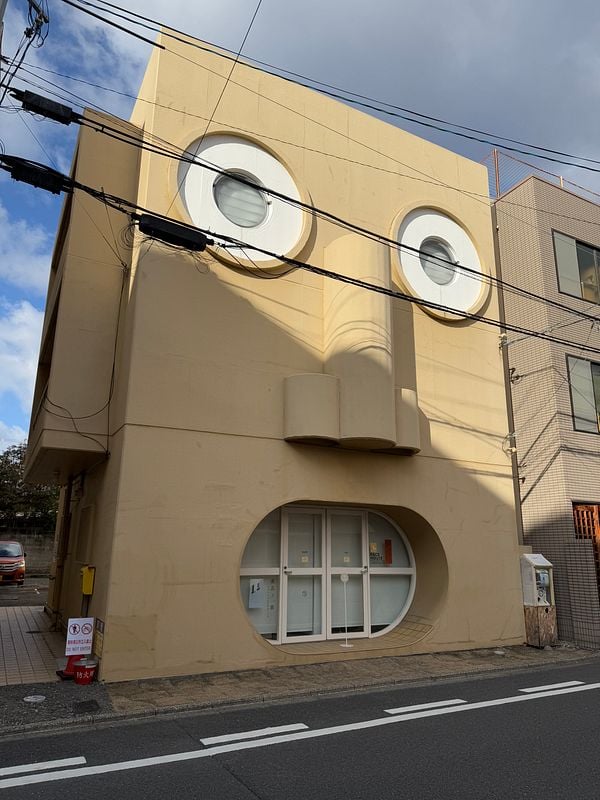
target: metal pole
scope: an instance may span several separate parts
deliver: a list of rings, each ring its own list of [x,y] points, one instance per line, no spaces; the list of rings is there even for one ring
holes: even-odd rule
[[[345,629],[345,643],[342,644],[341,647],[350,648],[354,645],[348,643],[348,637],[347,614],[347,583],[349,579],[348,575],[344,573],[339,576],[343,584],[344,590],[344,607]]]
[[[8,2],[8,0],[0,0],[0,56],[2,52],[3,28],[4,24],[3,21]],[[0,66],[0,79],[1,77],[2,70]]]
[[[496,198],[498,198],[500,194],[500,187],[499,164],[499,158],[498,151],[495,147],[493,150],[493,157],[495,177]]]
[[[519,546],[524,545],[524,532],[521,497],[521,489],[518,458],[516,450],[515,424],[514,409],[512,395],[512,385],[510,379],[510,369],[508,348],[505,344],[501,344],[501,352],[504,376],[506,405],[509,431],[509,438],[516,519],[517,537]],[[495,257],[497,278],[501,281],[502,277],[497,210],[496,206],[492,204],[491,211],[493,227],[494,253]],[[502,323],[506,323],[506,311],[502,286],[501,282],[498,289],[499,318]]]

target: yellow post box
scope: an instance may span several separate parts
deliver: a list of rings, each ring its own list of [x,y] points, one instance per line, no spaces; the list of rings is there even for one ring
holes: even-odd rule
[[[87,565],[81,568],[82,594],[90,597],[93,593],[95,574],[95,567]]]

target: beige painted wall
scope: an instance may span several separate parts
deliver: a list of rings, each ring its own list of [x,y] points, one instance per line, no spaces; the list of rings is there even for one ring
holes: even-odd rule
[[[329,643],[310,652],[295,647],[275,647],[258,637],[246,617],[239,592],[239,568],[244,545],[260,520],[275,507],[297,501],[383,508],[403,526],[417,557],[417,594],[403,630],[369,642],[372,655],[522,642],[523,626],[510,463],[501,449],[507,425],[497,330],[474,323],[440,321],[399,298],[369,305],[385,322],[386,356],[376,360],[358,346],[345,356],[340,380],[363,382],[389,393],[383,405],[377,390],[350,393],[354,414],[366,420],[366,436],[386,440],[394,428],[393,405],[396,387],[417,390],[421,452],[413,457],[284,442],[284,380],[292,374],[336,372],[335,360],[328,359],[328,298],[336,294],[332,281],[298,270],[276,280],[264,280],[225,265],[207,253],[200,259],[137,238],[127,308],[121,324],[117,391],[111,411],[111,448],[117,455],[86,484],[85,502],[104,510],[93,528],[102,565],[93,609],[106,623],[101,677],[112,680],[364,656],[361,646],[343,655]],[[460,221],[474,241],[484,269],[494,271],[489,203],[481,199],[488,189],[485,168],[324,97],[239,65],[217,110],[211,131],[240,131],[269,147],[289,168],[303,192],[315,205],[389,236],[398,217],[419,206],[436,207]],[[170,141],[182,149],[203,134],[207,122],[192,115],[210,115],[231,65],[208,53],[184,50],[201,64],[196,68],[171,53],[155,50],[140,95],[161,105],[138,102],[132,119],[148,141]],[[189,223],[178,194],[176,163],[155,154],[140,154],[138,203]],[[327,247],[330,270],[369,275],[336,240],[348,233],[329,222],[315,221],[299,258],[323,266]],[[376,269],[399,289],[395,252],[385,251]],[[102,144],[97,138],[98,155],[86,174],[93,186],[102,180]],[[493,292],[482,309],[489,317],[499,316]],[[80,233],[96,243],[94,227],[82,219]],[[385,412],[386,435],[368,421]],[[139,152],[123,144],[122,151],[137,160]]]

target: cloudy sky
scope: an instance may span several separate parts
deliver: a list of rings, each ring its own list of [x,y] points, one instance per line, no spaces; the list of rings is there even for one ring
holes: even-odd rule
[[[243,54],[362,94],[473,127],[592,158],[600,158],[600,16],[593,0],[487,0],[428,0],[380,0],[368,4],[352,0],[263,0]],[[48,272],[60,201],[47,193],[10,180],[6,173],[0,173],[0,449],[26,438]],[[29,50],[23,67],[120,116],[128,116],[131,101],[117,95],[41,71],[39,67],[135,95],[149,52],[149,46],[91,19],[59,0],[48,0],[51,23],[44,46]],[[120,0],[128,9],[158,19],[200,38],[238,50],[258,0],[220,0],[214,3],[177,0]],[[68,170],[76,131],[14,111],[5,102],[0,110],[0,139],[5,151]],[[27,0],[8,0],[2,53],[12,58],[26,24]],[[491,147],[404,123],[405,128],[476,160],[484,159]],[[586,186],[599,187],[600,183],[592,173],[540,163]],[[24,70],[12,85],[44,93],[42,89],[24,85],[23,80],[44,83]]]

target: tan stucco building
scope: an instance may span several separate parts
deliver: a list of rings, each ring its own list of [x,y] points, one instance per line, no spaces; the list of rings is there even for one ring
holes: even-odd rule
[[[28,478],[64,484],[50,607],[63,621],[82,612],[80,567],[94,564],[97,577],[88,610],[103,627],[101,677],[113,680],[520,643],[524,634],[511,464],[501,447],[508,430],[498,330],[389,295],[389,290],[498,319],[497,294],[485,278],[496,270],[485,168],[312,91],[239,63],[207,128],[232,62],[163,37],[149,64],[130,124],[90,112],[80,134],[73,169],[76,180],[181,222],[212,230],[216,245],[197,255],[146,238],[123,214],[78,191],[65,204],[54,254],[30,435]],[[264,249],[384,288],[378,293],[307,271],[263,254]],[[311,210],[312,206],[400,243],[391,247]],[[159,148],[196,159],[191,165],[152,151]],[[243,244],[225,247],[219,233]]]

